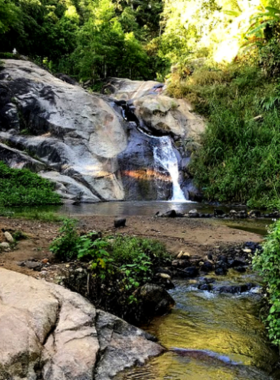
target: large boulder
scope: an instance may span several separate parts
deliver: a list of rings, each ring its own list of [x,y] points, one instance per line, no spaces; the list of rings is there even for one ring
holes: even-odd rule
[[[135,100],[134,105],[136,108],[135,112],[138,118],[143,121],[147,128],[151,130],[154,134],[163,135],[169,134],[190,139],[191,138],[195,140],[199,139],[199,135],[205,130],[205,123],[203,118],[193,113],[191,106],[187,101],[180,99],[182,100],[173,99],[167,96],[158,94],[160,95],[147,95]]]
[[[128,101],[132,100],[135,107],[135,113],[139,119],[143,121],[151,132],[157,135],[161,135],[170,134],[183,137],[192,140],[199,140],[201,134],[205,129],[205,122],[204,118],[194,113],[192,106],[189,102],[184,99],[173,99],[166,95],[166,90],[164,85],[155,81],[135,81],[124,78],[109,78],[104,89],[105,93],[110,93],[115,99]]]
[[[24,379],[29,380],[41,379],[46,380],[91,380],[95,379],[108,380],[120,371],[137,363],[142,363],[151,356],[159,355],[164,349],[159,345],[152,341],[152,337],[141,330],[110,314],[98,310],[80,295],[72,292],[60,286],[42,281],[17,273],[0,268],[0,379],[5,380],[9,379],[14,380]]]
[[[83,184],[92,192],[93,196],[101,200],[120,200],[125,197],[116,159],[117,155],[125,149],[127,144],[127,138],[119,117],[105,101],[99,97],[88,93],[79,86],[72,85],[60,80],[31,62],[16,60],[4,60],[5,69],[0,72],[0,140],[13,148],[30,153],[47,166],[63,175],[69,176]],[[16,166],[11,161],[10,166]]]
[[[134,104],[136,108],[136,114],[138,118],[144,121],[145,125],[155,133],[162,134],[162,135],[171,134],[181,136],[185,135],[185,128],[187,121],[183,114],[178,111],[178,105],[175,99],[162,95],[155,96],[153,95],[148,95],[136,100],[135,100]]]
[[[114,98],[124,100],[136,99],[148,94],[152,93],[156,93],[156,87],[160,84],[155,81],[142,81],[132,80],[125,78],[120,78],[112,77],[107,80],[107,82],[103,89],[105,93],[109,95],[109,94],[114,96]]]

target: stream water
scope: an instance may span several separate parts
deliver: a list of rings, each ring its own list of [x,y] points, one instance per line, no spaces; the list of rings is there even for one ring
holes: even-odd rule
[[[145,330],[158,337],[160,343],[164,345],[168,350],[165,354],[148,362],[145,366],[131,369],[117,376],[115,380],[190,380],[258,380],[279,379],[278,375],[269,375],[278,359],[277,354],[266,339],[264,327],[259,319],[259,312],[261,305],[261,297],[255,293],[258,287],[243,295],[218,294],[206,291],[201,291],[193,284],[180,280],[175,283],[176,287],[170,291],[176,302],[176,306],[170,314],[154,319],[150,325],[144,326]],[[256,281],[254,274],[244,275],[238,275],[231,273],[231,276],[215,278],[217,284],[225,285]]]

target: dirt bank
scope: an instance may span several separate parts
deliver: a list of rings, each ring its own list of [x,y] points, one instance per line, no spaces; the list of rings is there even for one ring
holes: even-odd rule
[[[88,231],[92,230],[101,231],[106,234],[113,234],[118,233],[152,238],[164,242],[168,250],[171,254],[175,255],[182,250],[192,254],[204,256],[207,251],[215,246],[225,245],[249,241],[260,242],[262,238],[260,235],[236,229],[230,228],[224,225],[218,220],[209,220],[181,218],[157,218],[142,216],[133,216],[127,218],[126,227],[118,229],[113,227],[114,217],[109,216],[78,217],[78,228],[83,231]],[[11,232],[16,231],[20,231],[26,234],[28,238],[24,240],[20,240],[16,248],[9,252],[4,252],[0,253],[0,266],[8,269],[38,277],[39,273],[28,268],[19,266],[18,263],[32,258],[39,260],[46,259],[52,260],[52,255],[48,249],[51,242],[57,235],[60,224],[54,223],[47,223],[43,222],[18,219],[11,219],[0,217],[0,228]]]

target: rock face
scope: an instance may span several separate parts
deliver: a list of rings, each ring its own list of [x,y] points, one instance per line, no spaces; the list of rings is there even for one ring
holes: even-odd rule
[[[179,105],[176,100],[166,96],[162,95],[155,96],[149,95],[136,100],[135,100],[134,104],[136,108],[136,114],[139,118],[139,119],[143,120],[146,126],[155,133],[162,134],[162,135],[171,134],[177,136],[184,136],[187,131],[187,120],[183,114],[178,110]]]
[[[26,151],[51,170],[72,178],[80,189],[79,199],[83,201],[110,200],[124,199],[124,192],[118,169],[117,155],[126,148],[127,138],[118,116],[104,100],[88,93],[81,88],[62,81],[28,61],[5,60],[5,69],[0,72],[0,139],[17,150]],[[8,162],[9,166],[16,167],[21,165],[18,154],[18,159]],[[67,192],[68,184],[64,181],[63,185]]]
[[[90,94],[79,86],[59,79],[30,62],[17,60],[4,60],[4,68],[0,73],[0,159],[7,163],[10,167],[21,168],[25,167],[37,172],[57,184],[56,191],[65,199],[82,202],[94,202],[112,200],[169,200],[172,193],[172,182],[168,170],[163,166],[156,167],[154,155],[155,137],[168,135],[172,139],[176,140],[176,145],[172,142],[174,152],[178,157],[178,164],[182,173],[180,182],[188,199],[189,193],[187,182],[188,177],[184,157],[191,155],[191,150],[186,151],[182,139],[190,141],[191,146],[204,128],[204,120],[191,112],[191,106],[182,100],[178,101],[163,95],[163,85],[153,81],[142,82],[125,79],[111,78],[104,92],[113,93],[114,100],[120,99],[118,107],[114,101],[103,95]],[[134,124],[124,120],[120,104],[132,98],[131,114]]]
[[[180,184],[186,199],[201,201],[201,195],[193,184],[187,169],[191,155],[199,146],[200,134],[205,130],[205,122],[203,118],[193,113],[191,105],[185,100],[176,100],[164,95],[164,87],[156,82],[147,82],[133,81],[126,79],[110,78],[105,89],[113,94],[114,98],[125,101],[129,99],[138,120],[138,128],[131,125],[128,129],[128,146],[118,157],[125,190],[125,198],[133,200],[164,200],[171,199],[172,193],[172,181],[169,173],[164,166],[156,167],[153,152],[156,142],[154,137],[167,136],[176,140],[176,145],[172,142],[173,152],[177,157],[178,165],[180,172]]]
[[[165,349],[152,341],[152,337],[141,330],[108,313],[98,310],[81,296],[59,286],[45,282],[20,274],[0,268],[0,380],[7,380],[34,380],[39,378],[45,380],[94,380],[108,380],[125,368],[145,361],[148,357],[158,355]]]
[[[172,99],[164,94],[165,87],[154,81],[133,81],[128,79],[114,78],[110,78],[105,88],[105,92],[111,93],[116,99],[123,100],[132,100],[135,108],[135,113],[139,119],[143,121],[151,132],[157,135],[164,135],[168,134],[183,137],[192,141],[198,141],[201,133],[205,131],[205,120],[200,116],[193,112],[191,104],[187,101],[183,99]]]
[[[139,98],[143,96],[154,92],[153,87],[158,85],[159,83],[155,81],[139,81],[113,77],[108,79],[108,81],[104,88],[104,92],[107,94],[114,94],[115,99],[120,99],[127,100]]]
[[[141,132],[132,124],[128,127],[128,144],[125,150],[118,155],[118,160],[125,192],[125,199],[130,200],[163,200],[170,199],[172,194],[172,182],[168,171],[164,168],[155,166],[153,151],[154,147],[154,142],[152,138]]]

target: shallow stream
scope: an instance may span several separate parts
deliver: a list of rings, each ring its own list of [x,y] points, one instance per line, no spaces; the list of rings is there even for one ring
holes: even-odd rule
[[[176,306],[170,314],[154,319],[150,325],[144,326],[145,330],[158,337],[160,343],[164,345],[168,350],[165,354],[148,362],[145,366],[133,368],[115,378],[119,380],[187,380],[259,380],[278,379],[270,374],[278,358],[276,352],[270,345],[265,336],[265,329],[259,319],[259,312],[261,305],[261,298],[257,293],[258,287],[243,295],[219,294],[207,291],[202,291],[186,281],[181,280],[176,282],[176,288],[170,291],[176,302]],[[229,276],[216,278],[216,284],[224,285],[253,282],[257,280],[254,275],[237,275],[232,272]]]

